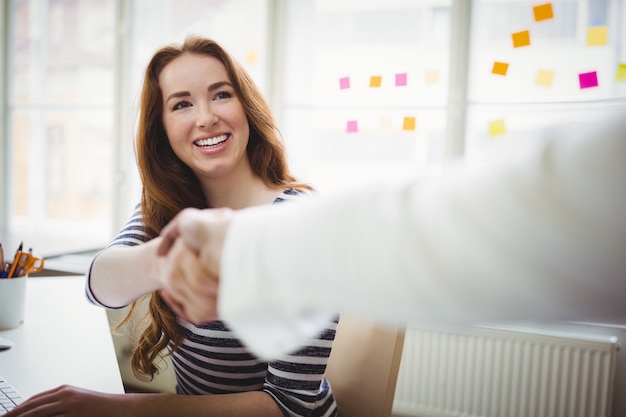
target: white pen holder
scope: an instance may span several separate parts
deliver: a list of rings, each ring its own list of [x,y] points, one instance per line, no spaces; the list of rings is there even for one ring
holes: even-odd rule
[[[24,321],[25,303],[26,283],[28,276],[7,279],[7,278],[0,279],[0,330],[12,329],[20,326]]]

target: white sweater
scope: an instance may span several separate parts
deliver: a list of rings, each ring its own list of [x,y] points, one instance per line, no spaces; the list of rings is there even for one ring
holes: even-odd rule
[[[315,331],[334,312],[345,312],[390,323],[468,323],[485,321],[626,318],[626,112],[619,119],[584,127],[555,130],[538,149],[522,157],[506,158],[489,167],[475,168],[456,166],[434,179],[366,185],[357,189],[296,204],[248,209],[238,214],[228,233],[223,251],[219,303],[219,314],[257,354],[270,358],[292,349]]]

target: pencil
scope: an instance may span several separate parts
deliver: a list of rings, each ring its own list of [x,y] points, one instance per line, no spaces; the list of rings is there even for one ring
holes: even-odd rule
[[[13,277],[13,274],[16,268],[22,253],[23,246],[23,242],[21,242],[15,254],[13,262],[7,276],[9,279]]]

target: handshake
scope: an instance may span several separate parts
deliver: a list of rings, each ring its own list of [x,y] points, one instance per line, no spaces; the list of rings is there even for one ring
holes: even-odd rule
[[[180,212],[161,232],[162,239],[156,253],[164,259],[164,269],[161,274],[162,286],[161,295],[176,314],[193,323],[201,323],[217,320],[218,316],[217,306],[221,252],[227,231],[234,214],[233,210],[225,208],[202,210],[189,208]]]

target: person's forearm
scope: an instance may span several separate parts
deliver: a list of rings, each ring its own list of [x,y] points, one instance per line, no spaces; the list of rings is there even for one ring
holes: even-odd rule
[[[305,319],[315,307],[393,322],[465,322],[509,320],[587,320],[623,317],[626,312],[623,296],[626,286],[624,282],[626,231],[623,220],[626,209],[626,160],[626,123],[622,117],[621,126],[587,131],[584,139],[567,130],[560,140],[520,160],[512,159],[489,169],[451,172],[434,181],[372,185],[297,206],[248,209],[236,215],[226,236],[220,272],[219,314],[250,345],[259,342],[258,350],[268,348],[267,357],[277,352],[263,327],[263,321],[277,317],[277,330],[299,329],[298,314]]]
[[[203,416],[212,417],[224,417],[228,416],[247,417],[284,417],[275,401],[266,392],[254,391],[242,393],[215,395],[186,395],[164,394],[127,394],[123,396],[123,407],[126,417],[199,417]]]
[[[142,296],[156,290],[160,289],[158,278],[158,270],[159,260],[155,253],[159,238],[153,240],[144,244],[130,247],[126,246],[113,246],[100,253],[93,261],[90,272],[89,283],[92,293],[100,303],[110,307],[120,307],[125,306]]]

